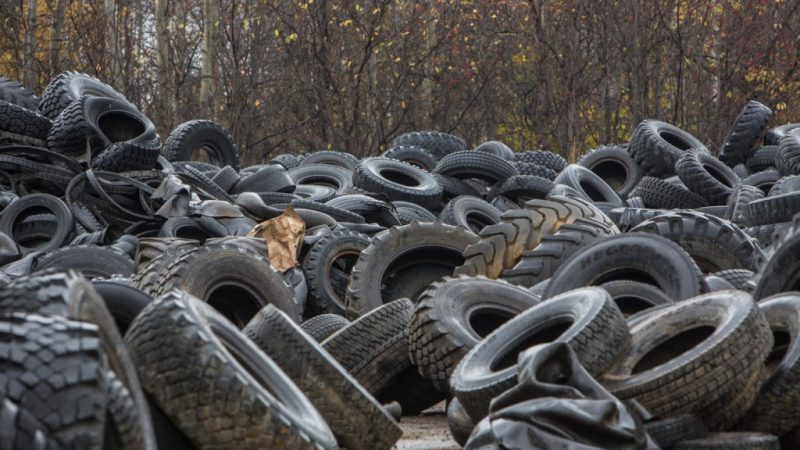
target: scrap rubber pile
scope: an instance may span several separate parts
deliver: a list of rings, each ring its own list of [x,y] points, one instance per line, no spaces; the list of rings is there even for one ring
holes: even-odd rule
[[[598,147],[572,165],[553,152],[515,151],[494,140],[471,149],[458,137],[440,132],[414,132],[398,136],[384,155],[360,159],[338,150],[279,155],[264,164],[241,168],[232,137],[214,121],[194,120],[180,125],[162,141],[149,119],[113,88],[87,75],[69,72],[56,77],[39,98],[9,79],[0,79],[0,411],[2,446],[22,449],[285,448],[389,449],[402,437],[397,421],[445,400],[453,439],[471,449],[580,447],[584,448],[765,449],[800,446],[800,246],[800,123],[768,128],[771,109],[753,100],[745,106],[721,148],[710,150],[686,131],[654,119],[639,123],[628,143]]]

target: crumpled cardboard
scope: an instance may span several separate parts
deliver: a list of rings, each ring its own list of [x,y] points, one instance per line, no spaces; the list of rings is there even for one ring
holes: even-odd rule
[[[305,224],[301,217],[294,212],[290,205],[281,215],[257,224],[246,236],[259,238],[267,240],[270,264],[277,270],[283,272],[297,265],[299,252],[305,233]]]

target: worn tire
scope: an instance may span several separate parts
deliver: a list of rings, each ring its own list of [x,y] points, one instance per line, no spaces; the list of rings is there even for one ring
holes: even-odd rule
[[[668,297],[665,293],[653,285],[636,281],[628,280],[615,280],[604,283],[599,286],[607,291],[625,317],[629,317],[647,309],[658,306],[673,303],[672,299]]]
[[[34,266],[34,272],[39,272],[51,269],[61,271],[72,269],[79,271],[88,279],[110,278],[115,275],[126,277],[132,276],[134,272],[134,264],[132,259],[127,255],[110,247],[105,247],[94,245],[80,245],[62,248],[49,253],[38,259]]]
[[[21,85],[21,83],[15,80],[12,80],[6,77],[0,77],[0,100],[20,106],[31,111],[38,111],[39,99],[31,90]]]
[[[407,145],[409,146],[403,146],[393,147],[389,149],[382,154],[383,157],[405,162],[412,165],[430,172],[434,169],[437,163],[437,158],[433,156],[430,152],[419,146]]]
[[[45,140],[52,125],[51,120],[41,115],[36,112],[23,107],[0,99],[0,131],[11,133],[18,135],[41,140]]]
[[[371,192],[384,194],[391,201],[408,201],[430,209],[438,206],[442,198],[442,189],[436,180],[429,173],[410,164],[404,162],[382,157],[366,158],[358,163],[353,173],[353,185]]]
[[[532,199],[545,199],[555,185],[553,182],[548,179],[537,176],[527,175],[516,175],[493,186],[487,194],[487,198],[491,200],[496,197],[502,195],[520,204]]]
[[[667,209],[693,209],[709,205],[704,198],[685,188],[654,177],[644,176],[630,195],[640,197],[648,208]]]
[[[347,319],[340,315],[336,314],[320,314],[301,323],[300,326],[303,330],[305,332],[317,342],[322,342],[330,336],[351,323]]]
[[[36,193],[23,196],[8,205],[2,212],[0,216],[0,232],[4,233],[16,241],[20,241],[15,235],[15,228],[17,223],[22,217],[45,210],[54,216],[56,223],[56,228],[48,240],[44,244],[31,247],[19,244],[19,250],[24,255],[36,251],[52,251],[62,246],[69,238],[73,230],[74,222],[72,213],[67,205],[60,199],[52,195],[41,193]]]
[[[616,206],[623,206],[623,203],[619,196],[602,178],[585,167],[575,164],[571,164],[561,171],[554,181],[556,185],[562,184],[570,187],[574,189],[585,199],[594,202],[606,202]]]
[[[449,201],[440,214],[439,219],[446,224],[464,227],[475,233],[479,233],[484,227],[498,223],[502,220],[500,211],[489,203],[479,198],[472,196],[458,196]]]
[[[53,120],[65,109],[71,104],[82,97],[89,96],[109,98],[127,102],[125,97],[110,86],[87,74],[69,71],[56,76],[48,85],[42,94],[38,107],[41,114]]]
[[[662,448],[670,448],[676,443],[685,440],[694,439],[704,435],[707,431],[706,427],[698,416],[694,414],[681,414],[656,420],[644,424],[645,432]]]
[[[432,131],[425,131],[421,132],[414,132],[402,134],[394,139],[392,143],[392,147],[405,146],[418,146],[430,152],[435,158],[440,159],[449,154],[457,151],[466,150],[466,143],[460,138],[451,134]]]
[[[566,160],[561,156],[553,152],[538,150],[515,153],[515,161],[530,164],[544,166],[557,173],[564,169],[567,164]]]
[[[751,99],[744,107],[735,121],[731,130],[726,138],[720,151],[719,159],[729,167],[733,167],[739,163],[746,161],[751,154],[757,141],[760,139],[769,120],[772,115],[772,110],[759,102]]]
[[[626,198],[638,183],[642,176],[642,172],[640,168],[630,155],[625,147],[613,145],[611,146],[602,146],[591,151],[580,158],[578,165],[585,167],[597,175],[617,193],[620,198]]]
[[[735,172],[721,161],[702,150],[690,149],[679,158],[676,164],[675,169],[680,179],[689,190],[705,198],[709,205],[722,205],[726,203],[734,187],[742,181]]]
[[[631,138],[629,148],[630,154],[646,175],[653,177],[668,177],[675,174],[675,164],[684,152],[692,148],[705,150],[705,146],[697,139],[686,131],[667,123],[654,120],[644,120],[636,127]]]
[[[303,267],[309,288],[309,310],[313,313],[332,313],[344,315],[346,311],[345,299],[348,284],[353,268],[362,252],[370,245],[371,239],[366,235],[345,229],[332,231],[314,244],[309,251],[303,261]]]
[[[751,173],[755,173],[770,169],[775,167],[777,155],[779,149],[778,145],[765,145],[755,150],[748,158],[746,162],[746,167]]]
[[[434,170],[435,173],[455,177],[460,179],[469,178],[475,178],[493,183],[510,178],[511,176],[520,174],[516,168],[509,162],[502,158],[489,153],[470,150],[466,150],[449,154],[441,159]]]
[[[447,405],[446,410],[448,425],[452,438],[461,446],[465,446],[475,426],[475,422],[471,419],[457,398],[452,398]]]
[[[782,176],[776,169],[767,169],[767,170],[756,173],[742,180],[742,184],[754,186],[761,190],[767,196],[772,188]]]
[[[324,164],[316,164],[312,165],[298,166],[287,171],[294,181],[296,185],[308,184],[325,186],[333,188],[337,193],[342,194],[348,189],[352,187],[352,171],[343,167]]]
[[[354,170],[359,161],[357,157],[349,153],[337,151],[324,150],[320,150],[304,155],[303,158],[299,161],[299,165],[324,164],[343,167],[349,170]]]
[[[718,432],[716,433],[709,433],[697,438],[677,442],[671,448],[674,450],[779,450],[781,446],[776,436],[762,433],[736,432]]]
[[[764,193],[758,187],[742,184],[738,184],[733,190],[728,199],[724,219],[729,220],[738,225],[743,225],[745,222],[745,207],[754,201],[764,198]]]
[[[192,120],[179,125],[171,132],[164,143],[161,153],[169,161],[186,161],[197,160],[200,155],[195,155],[199,151],[203,151],[208,161],[218,167],[229,166],[237,170],[239,169],[239,158],[236,145],[228,132],[217,123],[207,120]]]

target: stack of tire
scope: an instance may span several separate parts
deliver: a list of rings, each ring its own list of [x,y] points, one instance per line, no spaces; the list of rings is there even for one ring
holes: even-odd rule
[[[635,404],[650,436],[665,448],[725,448],[733,441],[757,448],[796,447],[800,434],[800,391],[796,389],[800,294],[799,221],[792,221],[800,203],[800,126],[791,124],[765,130],[772,111],[758,102],[748,102],[716,157],[699,140],[675,126],[649,119],[639,124],[628,143],[598,147],[571,165],[555,153],[539,150],[516,152],[497,140],[471,148],[455,135],[430,131],[400,134],[383,155],[360,159],[350,153],[327,150],[278,155],[263,164],[242,167],[231,135],[214,121],[194,120],[177,126],[162,143],[149,119],[113,88],[85,74],[69,72],[56,77],[39,98],[14,81],[0,79],[0,332],[9,335],[0,358],[3,408],[12,447],[218,448],[389,448],[400,438],[399,415],[415,414],[446,398],[452,434],[462,444],[489,411],[492,399],[516,383],[516,355],[543,342],[568,342],[590,373],[622,400]],[[297,267],[281,272],[271,266],[267,241],[247,236],[258,223],[282,215],[290,206],[306,224]]]

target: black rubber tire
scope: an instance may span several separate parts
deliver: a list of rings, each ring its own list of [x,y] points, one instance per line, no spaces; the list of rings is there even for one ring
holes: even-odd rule
[[[780,140],[789,132],[795,129],[800,128],[800,123],[789,123],[767,130],[764,134],[764,145],[779,145]]]
[[[34,266],[34,272],[39,272],[51,269],[62,271],[73,269],[79,271],[88,279],[110,278],[115,275],[130,277],[134,272],[134,264],[132,259],[127,255],[110,247],[103,247],[95,245],[81,245],[62,248],[51,252],[38,259]]]
[[[616,234],[615,230],[607,224],[588,219],[576,219],[573,223],[562,225],[555,233],[542,237],[541,242],[533,250],[525,251],[518,262],[513,268],[504,270],[501,275],[503,279],[515,285],[530,287],[552,277],[560,266],[579,250]]]
[[[707,201],[702,197],[690,191],[684,187],[676,185],[654,177],[644,176],[630,195],[640,197],[648,208],[669,209],[692,209],[702,207],[708,205]]]
[[[446,410],[448,425],[451,435],[456,442],[461,446],[465,446],[475,426],[475,422],[471,419],[457,398],[452,398],[447,405]]]
[[[450,392],[449,379],[458,362],[480,341],[504,323],[539,302],[538,298],[526,290],[499,280],[461,276],[457,278],[446,277],[443,281],[435,282],[421,295],[408,327],[409,352],[411,359],[422,377],[431,380],[436,388],[444,392]]]
[[[68,156],[81,156],[87,154],[87,148],[100,159],[97,164],[99,168],[117,171],[150,169],[155,167],[161,143],[153,123],[127,101],[101,97],[83,97],[68,106],[54,121],[47,135],[47,144],[49,149]],[[97,153],[109,151],[108,156]]]
[[[471,186],[456,178],[435,173],[431,174],[443,189],[443,200],[448,200],[463,195],[480,197],[481,193]]]
[[[0,231],[18,242],[19,251],[24,255],[37,251],[52,251],[62,246],[68,239],[73,230],[74,222],[71,211],[63,201],[51,195],[42,193],[36,193],[23,196],[14,201],[5,208],[0,216]],[[32,214],[40,214],[43,210],[54,216],[57,226],[50,239],[41,245],[31,248],[21,245],[15,234],[15,226],[22,218]]]
[[[510,149],[507,145],[502,142],[498,141],[485,141],[473,150],[492,154],[508,161],[515,161],[515,155],[514,151]]]
[[[343,167],[349,170],[354,170],[359,161],[359,159],[353,155],[345,152],[325,150],[320,150],[304,155],[303,158],[299,162],[298,166],[317,164],[325,164]]]
[[[32,91],[22,86],[20,82],[4,77],[0,77],[0,100],[21,106],[22,107],[31,111],[38,111],[39,99]]]
[[[358,163],[353,173],[352,179],[353,185],[369,192],[384,194],[391,201],[408,201],[427,208],[435,208],[441,203],[443,190],[436,180],[429,173],[410,164],[392,159],[382,157],[366,158]]]
[[[781,446],[777,437],[769,434],[744,432],[718,432],[706,434],[698,438],[681,441],[674,444],[670,449],[677,450],[780,450]]]
[[[303,269],[305,273],[309,289],[309,300],[307,306],[312,313],[331,313],[344,315],[346,310],[345,299],[348,283],[354,266],[361,253],[370,245],[371,241],[367,235],[345,229],[332,231],[322,238],[312,246],[303,261]]]
[[[800,191],[800,175],[790,175],[788,176],[782,177],[776,181],[770,189],[767,195],[772,196],[794,192]]]
[[[267,164],[277,164],[283,167],[288,170],[298,165],[299,161],[298,157],[292,154],[287,154],[285,153],[277,155],[267,162]]]
[[[638,183],[642,176],[642,171],[638,165],[629,154],[627,148],[620,146],[613,145],[599,147],[582,156],[578,162],[578,165],[585,167],[597,175],[617,193],[620,198],[626,198]]]
[[[52,125],[51,120],[41,115],[36,112],[6,101],[0,99],[0,131],[2,131],[18,135],[41,140],[45,140]]]
[[[538,150],[515,153],[515,161],[530,164],[538,165],[546,167],[557,173],[564,169],[567,164],[566,160],[561,156],[553,152]]]
[[[653,233],[666,238],[676,243],[689,253],[703,272],[710,273],[728,269],[741,269],[756,270],[756,258],[761,254],[758,244],[739,227],[726,220],[713,216],[692,211],[673,211],[648,220],[633,228],[630,232],[642,232]]]
[[[423,222],[432,222],[436,221],[437,217],[433,212],[417,204],[404,201],[395,201],[391,203],[395,211],[398,220],[404,225],[408,224],[414,221]]]
[[[748,292],[752,291],[754,287],[749,284],[749,282],[754,275],[754,272],[746,269],[729,269],[713,273],[713,275],[723,279],[733,285],[736,289]]]
[[[564,263],[559,268],[553,276],[542,298],[547,299],[564,292],[585,286],[598,285],[618,279],[627,279],[635,281],[645,281],[658,287],[669,297],[677,301],[694,297],[703,292],[704,285],[701,271],[688,253],[675,243],[663,237],[648,233],[626,233],[605,239],[601,242],[580,250]]]
[[[438,266],[443,273],[432,271],[430,282],[435,281],[463,263],[464,259],[462,255],[467,246],[478,241],[478,236],[463,228],[444,224],[440,222],[428,223],[414,223],[392,228],[375,236],[370,245],[361,254],[352,272],[346,295],[347,313],[350,318],[357,317],[394,299],[381,297],[381,285],[390,275],[406,271],[417,265],[426,264]]]
[[[0,363],[0,378],[2,398],[0,409],[6,423],[3,428],[5,446],[14,449],[101,449],[107,400],[103,375],[105,370],[104,355],[99,351],[100,341],[96,326],[56,316],[44,316],[33,314],[13,313],[0,318],[0,335],[2,339]]]
[[[694,414],[681,414],[644,423],[645,432],[662,448],[671,448],[676,443],[685,440],[699,438],[707,432],[706,427],[698,416]]]
[[[773,168],[775,167],[776,160],[779,147],[776,145],[766,145],[759,148],[754,151],[747,160],[746,164],[747,168],[751,173],[755,173]]]
[[[110,86],[87,74],[69,71],[59,75],[52,80],[42,94],[38,107],[41,114],[53,120],[65,109],[71,104],[82,97],[88,96],[109,98],[127,102],[126,98]]]
[[[741,180],[737,174],[729,167],[703,150],[689,149],[679,158],[676,164],[675,169],[680,179],[688,189],[706,199],[710,205],[721,205],[725,204],[733,189]]]
[[[511,164],[516,168],[520,175],[537,176],[551,181],[555,179],[558,172],[554,171],[546,166],[539,165],[521,162],[515,162]]]
[[[761,190],[754,186],[740,184],[733,189],[728,199],[724,218],[738,225],[743,225],[745,222],[745,217],[744,210],[747,205],[752,202],[764,198],[764,194]]]
[[[475,178],[493,183],[510,178],[511,176],[520,174],[516,168],[509,162],[497,156],[484,152],[478,152],[470,150],[466,150],[449,154],[441,159],[433,172],[445,175],[452,176],[460,179],[471,178]]]
[[[466,143],[460,138],[451,134],[444,133],[433,131],[425,131],[421,132],[412,132],[403,134],[395,138],[392,143],[392,147],[405,146],[418,146],[430,152],[436,159],[440,159],[451,153],[467,149]]]
[[[684,130],[664,122],[653,120],[643,120],[635,129],[629,143],[629,152],[646,176],[663,178],[675,175],[675,164],[685,151],[693,148],[705,150],[705,146],[696,138]]]
[[[795,291],[800,291],[800,286],[798,282],[800,271],[800,261],[796,256],[800,250],[800,233],[798,229],[800,223],[789,223],[773,233],[773,242],[765,251],[763,257],[759,262],[759,270],[750,281],[757,286],[753,294],[753,299],[758,300],[775,295],[782,292]]]
[[[133,323],[126,337],[126,343],[142,377],[142,384],[155,402],[197,446],[231,446],[247,448],[336,448],[336,440],[325,422],[306,397],[280,368],[253,343],[210,306],[184,292],[172,290],[149,305]],[[213,389],[207,386],[220,386]]]
[[[120,334],[124,335],[135,318],[153,299],[151,296],[131,286],[116,281],[96,280],[91,283],[96,291],[102,298],[118,329]]]
[[[389,149],[382,154],[383,157],[405,162],[412,165],[430,172],[434,169],[437,163],[437,158],[433,156],[430,152],[421,147],[411,145],[405,146],[393,147]]]
[[[321,342],[338,331],[351,323],[347,319],[340,315],[336,314],[320,314],[302,322],[300,326],[303,330],[305,332],[317,342]]]
[[[342,167],[323,164],[298,166],[288,171],[288,173],[292,178],[296,185],[308,184],[326,186],[333,188],[338,193],[342,193],[352,186],[352,171]]]
[[[758,101],[749,100],[736,119],[731,130],[725,140],[720,151],[719,159],[729,167],[733,167],[742,162],[746,161],[753,152],[755,144],[760,139],[769,120],[772,115],[772,110]]]
[[[791,222],[795,214],[800,211],[800,191],[777,195],[753,201],[745,206],[744,211],[745,224],[750,227],[776,223]]]
[[[349,211],[345,209],[321,203],[305,200],[298,200],[296,199],[291,201],[291,206],[296,209],[298,208],[321,212],[329,216],[338,221],[353,223],[364,223],[365,221],[364,217],[354,212]]]
[[[735,286],[730,283],[726,280],[711,274],[704,277],[706,285],[705,292],[709,293],[727,290],[732,290],[736,289]]]
[[[601,285],[609,294],[625,317],[629,317],[640,312],[659,305],[669,304],[673,302],[664,292],[652,285],[640,282],[628,280],[614,280]]]
[[[208,161],[219,167],[230,166],[237,170],[239,169],[239,159],[237,147],[229,133],[217,123],[207,120],[191,120],[180,125],[171,132],[164,143],[161,154],[169,161],[189,161],[198,159],[197,151],[204,151]]]
[[[784,175],[795,175],[800,174],[800,130],[796,129],[786,134],[780,141],[778,153],[777,153],[775,165],[778,171]]]
[[[635,323],[629,319],[631,338],[630,345],[614,365],[599,380],[613,395],[622,400],[634,398],[656,416],[668,416],[685,412],[697,412],[713,430],[713,423],[721,423],[720,418],[733,422],[744,414],[749,405],[734,408],[728,397],[753,388],[749,381],[755,376],[760,381],[762,361],[768,356],[773,340],[768,323],[748,293],[737,291],[722,291],[703,295],[687,300],[645,311]]]
[[[387,227],[402,225],[394,212],[391,204],[367,195],[361,194],[350,194],[340,196],[326,202],[326,206],[336,207],[357,214],[365,219],[366,223],[372,223]]]
[[[380,448],[390,448],[403,434],[396,422],[364,388],[310,336],[282,312],[271,305],[263,309],[248,323],[243,332],[293,380],[331,427],[340,446],[354,450]]]
[[[391,385],[402,372],[412,366],[408,355],[407,326],[415,306],[407,299],[400,299],[381,306],[363,315],[322,342],[322,346],[372,395],[376,395],[385,388]]]
[[[158,238],[179,238],[192,240],[196,240],[202,243],[211,238],[227,236],[228,232],[221,224],[212,218],[206,216],[205,226],[202,226],[198,217],[173,217],[164,222],[161,227],[158,234]]]
[[[622,232],[626,232],[643,222],[647,220],[669,212],[669,210],[641,208],[625,208],[620,212],[620,216],[617,222],[618,227]]]
[[[278,165],[268,165],[241,179],[229,190],[233,194],[237,194],[245,192],[270,193],[280,192],[283,193],[292,193],[295,189],[295,182],[286,170]]]
[[[767,195],[774,185],[782,176],[776,169],[768,169],[764,171],[756,173],[742,180],[742,184],[754,186],[758,188]]]
[[[598,288],[586,288],[572,291],[531,307],[501,326],[481,341],[461,360],[450,378],[453,392],[473,420],[478,421],[488,414],[490,400],[517,383],[517,358],[519,354],[538,344],[554,342],[566,342],[570,345],[585,368],[594,377],[604,372],[626,348],[630,338],[624,318],[606,291]]]
[[[180,289],[207,302],[239,327],[243,327],[260,310],[268,304],[273,304],[298,322],[300,318],[291,288],[287,285],[282,276],[271,267],[267,258],[255,252],[223,241],[216,243],[207,243],[203,246],[186,251],[173,258],[164,266],[150,263],[140,272],[134,280],[136,287],[155,297],[162,295],[176,288]],[[147,272],[158,271],[152,282],[148,283]]]
[[[214,174],[211,178],[211,180],[227,192],[230,193],[232,189],[240,180],[240,176],[236,170],[230,166],[226,165]]]
[[[501,195],[496,197],[490,201],[490,204],[502,213],[517,209],[521,209],[521,207],[510,199],[506,197]]]
[[[305,185],[296,185],[293,193],[295,196],[299,196],[304,200],[324,203],[332,199],[336,196],[336,191],[330,187],[307,184]]]
[[[752,237],[758,242],[762,249],[766,249],[772,245],[776,232],[792,226],[792,222],[786,222],[784,223],[772,224],[754,227],[745,228],[745,232]]]
[[[499,210],[487,202],[479,198],[472,196],[458,196],[449,201],[440,214],[439,219],[446,224],[464,227],[475,233],[479,233],[484,227],[501,222],[501,214]]]
[[[502,195],[517,203],[521,204],[528,200],[535,199],[545,199],[555,185],[552,181],[538,176],[526,175],[515,175],[506,180],[499,183],[492,187],[486,197],[491,200],[498,196]]]

